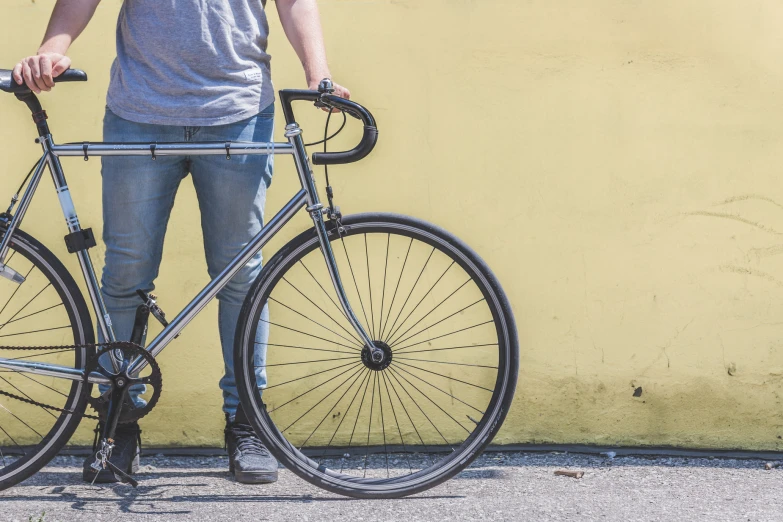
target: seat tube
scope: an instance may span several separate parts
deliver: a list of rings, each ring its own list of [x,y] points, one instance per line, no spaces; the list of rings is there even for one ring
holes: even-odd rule
[[[47,161],[67,226],[70,233],[81,231],[80,224],[70,192],[66,182],[61,164],[58,157],[50,153],[53,142],[50,134],[39,138],[47,156]],[[84,249],[76,252],[96,317],[100,331],[105,342],[112,342],[116,341],[110,318],[100,292],[100,288],[88,250]],[[117,361],[112,357],[112,362],[117,370]]]
[[[320,202],[302,137],[302,131],[296,122],[287,125],[285,135],[292,147],[297,171],[303,188],[307,194],[307,210],[313,221],[319,239],[320,247],[326,263],[328,271],[340,303],[347,318],[364,343],[372,352],[372,358],[378,362],[383,360],[384,355],[383,350],[375,346],[372,340],[356,316],[346,296],[329,240],[323,217],[323,206]]]

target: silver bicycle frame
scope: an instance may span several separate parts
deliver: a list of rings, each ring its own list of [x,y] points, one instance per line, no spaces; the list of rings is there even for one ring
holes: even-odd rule
[[[289,154],[293,156],[301,188],[291,199],[229,263],[226,267],[195,296],[190,302],[145,348],[156,357],[216,295],[253,256],[304,207],[312,218],[332,282],[346,317],[374,357],[383,356],[383,352],[375,346],[353,311],[345,293],[328,237],[323,215],[323,207],[319,199],[300,128],[295,122],[286,126],[287,143],[212,142],[190,143],[92,143],[55,145],[50,135],[41,136],[35,141],[42,145],[43,155],[35,169],[17,210],[9,223],[7,232],[0,245],[0,275],[11,278],[15,272],[4,264],[10,240],[24,217],[46,166],[50,170],[69,232],[79,232],[81,228],[59,158],[65,157],[116,156],[150,156],[151,160],[159,156],[206,155],[225,155],[228,161],[232,155],[271,154]],[[108,341],[116,341],[110,318],[102,299],[98,281],[87,249],[77,252],[78,258],[101,334]],[[51,364],[0,358],[0,368],[73,380],[85,379],[84,372],[77,369]],[[148,364],[142,359],[138,359],[130,366],[129,373],[138,373]],[[92,383],[108,383],[106,378],[94,372],[86,379]]]

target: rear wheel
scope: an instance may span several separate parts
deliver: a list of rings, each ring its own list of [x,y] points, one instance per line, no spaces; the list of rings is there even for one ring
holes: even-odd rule
[[[17,229],[11,242],[5,264],[26,278],[20,285],[0,276],[0,358],[56,364],[82,370],[90,357],[95,353],[93,347],[83,346],[74,349],[72,345],[83,345],[95,343],[92,325],[86,304],[74,280],[55,256],[35,239]],[[89,386],[81,381],[74,381],[0,368],[0,490],[10,487],[29,477],[48,463],[67,442],[80,422],[89,394]],[[44,404],[49,408],[26,401]]]
[[[329,224],[329,237],[351,307],[368,333],[387,355],[381,364],[374,363],[340,308],[313,229],[296,237],[270,260],[246,299],[236,332],[235,359],[238,388],[247,415],[268,447],[284,465],[309,482],[339,494],[366,498],[394,498],[422,491],[451,478],[474,460],[498,432],[513,398],[518,368],[518,349],[514,319],[506,297],[489,268],[469,247],[442,229],[413,218],[389,214],[363,214],[343,218],[340,234],[333,222]]]

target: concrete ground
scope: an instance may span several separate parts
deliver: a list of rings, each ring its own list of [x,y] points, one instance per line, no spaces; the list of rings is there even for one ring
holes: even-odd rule
[[[174,457],[150,456],[142,459],[138,490],[125,485],[104,488],[92,487],[80,482],[81,457],[60,457],[27,482],[0,493],[0,521],[31,521],[128,520],[141,521],[270,520],[333,521],[348,520],[457,521],[461,520],[588,521],[783,521],[783,469],[765,469],[765,461],[732,459],[607,457],[557,453],[487,453],[458,477],[425,493],[399,500],[367,501],[347,499],[315,488],[284,469],[277,484],[250,487],[233,482],[228,475],[226,457]],[[584,471],[582,479],[554,475],[557,470]]]

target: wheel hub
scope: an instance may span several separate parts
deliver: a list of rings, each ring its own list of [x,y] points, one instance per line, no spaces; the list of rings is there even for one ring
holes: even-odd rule
[[[380,362],[376,362],[373,357],[372,351],[369,347],[365,346],[361,353],[361,359],[365,366],[370,369],[376,371],[381,371],[387,368],[391,364],[392,358],[392,350],[386,343],[379,341],[373,341],[374,345],[383,351],[383,358]]]

